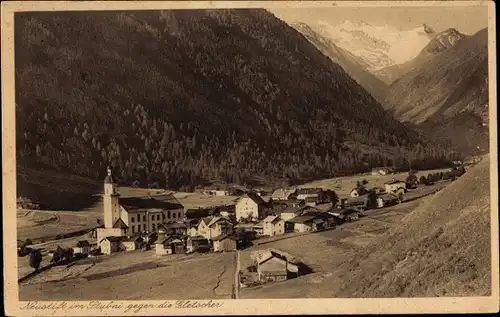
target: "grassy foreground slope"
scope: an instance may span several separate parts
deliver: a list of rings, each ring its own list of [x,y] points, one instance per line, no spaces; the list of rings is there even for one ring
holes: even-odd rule
[[[338,297],[393,297],[440,296],[488,296],[491,292],[491,252],[489,159],[485,159],[479,164],[468,171],[465,175],[431,198],[425,201],[405,218],[401,225],[389,231],[369,245],[357,256],[341,268],[339,274],[334,274],[343,284],[333,296]]]

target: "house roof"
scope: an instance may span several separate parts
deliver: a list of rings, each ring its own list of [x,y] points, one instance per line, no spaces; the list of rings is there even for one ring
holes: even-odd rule
[[[276,219],[279,217],[275,216],[269,215],[271,216],[266,216],[268,217],[264,218],[262,222],[268,222],[272,223]]]
[[[125,238],[122,236],[109,236],[104,238],[102,238],[111,242],[119,242],[123,240]]]
[[[311,221],[317,217],[314,215],[305,215],[303,216],[297,216],[293,218],[288,220],[287,222],[296,223],[302,223],[313,222]]]
[[[319,194],[323,191],[322,190],[321,188],[299,188],[297,191],[297,193],[298,195],[303,194],[301,195],[308,194]]]
[[[80,240],[82,241],[78,241],[76,245],[78,247],[89,247],[90,245],[90,243],[86,240]]]
[[[223,234],[218,236],[217,236],[211,239],[214,241],[221,241],[227,239],[235,240],[237,239],[233,236]]]
[[[122,207],[128,211],[142,211],[159,210],[157,211],[185,208],[174,197],[173,200],[169,200],[170,195],[158,195],[156,196],[134,197],[127,197],[119,199],[119,203]]]
[[[313,211],[320,212],[320,210],[314,207],[313,207],[305,205],[303,206],[294,206],[287,208],[280,213],[301,213],[307,211]]]
[[[202,236],[191,236],[187,238],[194,241],[204,241],[204,240],[208,241],[208,239]]]
[[[172,222],[168,223],[165,223],[164,226],[167,229],[186,228],[187,228],[187,225],[183,222]]]
[[[315,220],[314,218],[313,223],[319,224],[320,223],[324,223],[324,220],[319,218],[316,219]]]
[[[125,237],[121,240],[124,242],[134,242],[138,240],[143,240],[143,237],[136,235],[133,236]]]
[[[383,183],[389,185],[400,183],[406,184],[405,183],[404,181],[396,180],[393,180]]]
[[[128,227],[123,221],[120,217],[113,225],[112,228],[114,228],[127,229]]]
[[[267,250],[264,252],[259,254],[255,259],[255,261],[259,264],[261,264],[274,257],[285,262],[287,262],[291,264],[293,264],[287,257],[286,255],[280,253],[280,252],[273,250]]]
[[[185,213],[186,218],[198,218],[207,217],[212,215],[216,212],[216,208],[190,208],[192,209],[187,209]]]
[[[258,205],[263,205],[267,203],[262,199],[262,197],[252,192],[248,192],[243,196],[239,199],[245,198],[249,198],[253,201]]]
[[[279,188],[281,189],[277,189],[272,193],[271,197],[274,199],[279,198],[283,198],[287,199],[290,195],[296,192],[296,190],[294,189],[287,189]]]

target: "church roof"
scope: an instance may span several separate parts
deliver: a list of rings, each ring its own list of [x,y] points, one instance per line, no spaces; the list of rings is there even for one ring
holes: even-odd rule
[[[120,217],[115,223],[114,222],[113,228],[117,228],[124,229],[128,228],[128,227],[123,221]]]
[[[168,210],[184,208],[182,207],[184,206],[177,201],[171,201],[156,199],[150,196],[144,197],[128,197],[119,199],[119,204],[128,211],[144,211],[153,209],[164,210]]]

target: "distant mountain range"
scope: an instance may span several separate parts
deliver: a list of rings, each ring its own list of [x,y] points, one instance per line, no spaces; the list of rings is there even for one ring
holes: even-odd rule
[[[436,141],[457,147],[463,152],[484,153],[488,147],[488,93],[487,30],[485,29],[472,36],[465,35],[453,28],[437,33],[428,24],[408,31],[401,31],[389,26],[374,26],[364,23],[354,23],[347,21],[337,26],[333,26],[323,21],[307,24],[295,22],[291,24],[328,57],[343,67],[349,75],[359,83],[399,120],[405,122]]]
[[[323,21],[319,21],[310,26],[324,37],[329,39],[336,45],[354,55],[365,62],[368,70],[374,73],[388,67],[407,62],[415,58],[434,36],[435,32],[429,27],[425,25],[411,30],[401,30],[388,25],[382,26],[375,26],[365,23],[361,23],[346,21],[338,25],[333,25]]]

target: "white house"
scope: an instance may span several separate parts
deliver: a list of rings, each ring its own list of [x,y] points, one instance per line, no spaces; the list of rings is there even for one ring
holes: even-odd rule
[[[192,236],[201,236],[209,240],[210,240],[218,236],[225,235],[230,235],[233,231],[233,226],[230,221],[222,217],[206,217],[201,219],[196,230],[196,231],[190,229],[189,234]]]
[[[265,207],[267,203],[261,197],[253,193],[248,193],[238,199],[235,208],[235,212],[236,220],[239,221],[244,218],[248,218],[252,219],[253,218],[257,219]]]
[[[76,247],[73,248],[73,253],[76,254],[80,253],[83,254],[87,254],[91,251],[91,247],[90,243],[87,240],[77,241]]]
[[[263,234],[268,236],[272,236],[281,235],[285,233],[285,221],[279,217],[277,216],[267,216],[263,221]]]
[[[271,196],[272,200],[288,200],[296,193],[296,189],[284,188],[279,188],[281,189],[276,189],[272,194]]]

